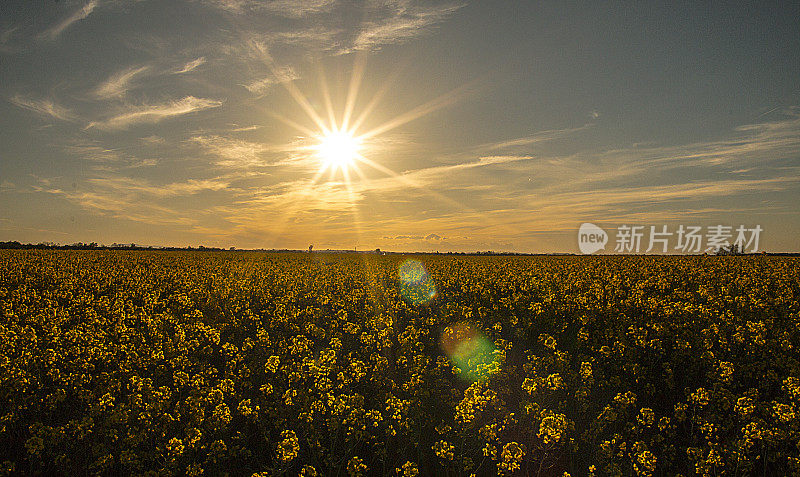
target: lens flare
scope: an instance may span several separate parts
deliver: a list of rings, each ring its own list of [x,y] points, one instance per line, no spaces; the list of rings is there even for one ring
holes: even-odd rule
[[[484,381],[499,371],[502,361],[493,343],[470,325],[465,323],[456,323],[445,328],[440,337],[440,346],[460,372],[458,376],[467,381]]]
[[[406,260],[399,268],[399,273],[401,292],[402,296],[408,301],[414,304],[423,304],[435,297],[437,292],[435,284],[428,274],[423,264],[416,260]]]

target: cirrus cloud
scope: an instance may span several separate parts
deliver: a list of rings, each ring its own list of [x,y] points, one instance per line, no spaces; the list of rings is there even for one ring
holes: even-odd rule
[[[39,99],[31,98],[18,94],[10,98],[11,103],[19,107],[38,114],[42,116],[48,116],[55,119],[64,120],[70,120],[75,118],[70,110],[60,105],[49,99]]]
[[[156,123],[166,119],[212,108],[216,108],[222,105],[223,101],[187,96],[182,99],[161,104],[153,105],[132,106],[122,112],[103,120],[91,122],[87,127],[107,130],[124,129],[132,125],[146,123]]]
[[[40,38],[52,40],[56,39],[61,33],[75,23],[88,17],[96,8],[99,2],[98,0],[91,0],[85,4],[85,5],[74,12],[63,20],[47,30],[40,35]]]

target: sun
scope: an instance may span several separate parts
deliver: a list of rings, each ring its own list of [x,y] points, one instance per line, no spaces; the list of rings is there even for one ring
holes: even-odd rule
[[[319,157],[323,162],[323,166],[326,168],[346,170],[348,166],[353,165],[356,160],[359,156],[359,152],[361,148],[361,141],[356,137],[347,131],[334,129],[326,132],[319,136],[319,142],[316,148]]]
[[[329,173],[328,183],[343,185],[356,197],[351,186],[358,181],[368,182],[372,179],[361,168],[366,165],[367,171],[374,170],[416,188],[421,187],[404,174],[399,174],[373,157],[386,157],[386,152],[402,141],[378,138],[388,132],[455,102],[466,93],[470,92],[472,83],[462,86],[373,127],[365,127],[371,113],[391,87],[391,81],[384,83],[371,99],[365,101],[363,109],[357,115],[355,110],[364,71],[364,56],[356,56],[349,87],[344,98],[333,98],[324,79],[324,72],[320,69],[320,91],[312,102],[311,97],[302,92],[294,81],[282,81],[281,84],[315,126],[310,126],[273,112],[268,113],[300,133],[288,149],[304,168],[311,166],[314,161],[320,166],[309,182],[308,191],[316,187],[324,174]],[[344,106],[338,112],[334,106],[336,102]],[[276,77],[280,75],[280,70],[272,69]],[[319,111],[319,104],[324,105],[325,111]]]

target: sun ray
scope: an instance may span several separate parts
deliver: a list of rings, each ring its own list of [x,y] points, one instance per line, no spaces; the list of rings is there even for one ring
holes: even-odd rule
[[[302,125],[283,116],[273,112],[268,112],[268,114],[277,119],[305,134],[310,137],[318,134],[318,132],[311,129]]]
[[[287,91],[315,124],[322,130],[326,130],[326,124],[305,96],[293,82],[289,81],[281,81],[280,83]],[[273,75],[277,76],[281,74],[271,62],[269,66],[273,72]]]
[[[355,161],[351,164],[351,167],[356,173],[362,181],[367,181],[368,179],[361,169],[358,167],[358,163],[359,162]]]
[[[387,174],[387,175],[404,183],[404,184],[422,191],[446,203],[468,211],[472,211],[474,210],[442,194],[435,192],[428,188],[423,186],[409,178],[403,174],[399,174],[390,169],[363,156],[359,156],[359,161]]]
[[[324,173],[326,169],[320,169],[315,174],[307,183],[305,187],[300,188],[300,197],[296,200],[286,209],[280,215],[275,223],[271,227],[272,232],[271,237],[272,241],[274,241],[283,234],[289,221],[303,208],[306,199],[311,195],[318,180]]]
[[[453,104],[467,95],[473,92],[474,81],[448,92],[428,102],[394,118],[381,125],[371,129],[360,136],[364,140],[374,137],[424,116],[442,108]]]
[[[362,227],[363,225],[357,204],[356,195],[353,189],[348,171],[344,169],[345,184],[350,200],[351,205],[350,209],[353,216],[354,227],[356,234],[357,241],[361,240],[363,236],[363,231]]]
[[[330,130],[337,130],[337,121],[335,116],[334,109],[330,93],[322,64],[318,65],[320,88],[322,93],[324,105],[327,112],[329,123]]]
[[[397,178],[401,176],[389,168],[369,159],[363,155],[359,155],[357,160],[370,166],[375,169],[388,175],[393,178]]]
[[[350,129],[354,131],[358,130],[366,119],[397,79],[404,67],[409,62],[407,60],[397,67],[383,83],[378,91],[373,96],[358,116]]]
[[[354,60],[354,64],[344,109],[341,128],[348,131],[349,121],[354,109],[358,93],[358,90],[361,84],[366,63],[366,52],[360,51],[356,53]]]
[[[275,61],[264,46],[260,43],[251,41],[243,36],[243,41],[250,44],[253,49],[260,57],[261,62],[269,69],[273,76],[293,98],[296,102],[320,129],[325,128],[325,123],[304,95],[291,80],[280,80],[286,75],[276,66]]]

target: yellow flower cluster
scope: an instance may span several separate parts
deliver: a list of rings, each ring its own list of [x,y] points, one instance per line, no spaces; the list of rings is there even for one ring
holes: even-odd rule
[[[286,430],[281,433],[282,440],[277,444],[277,450],[278,458],[282,461],[289,461],[297,457],[299,449],[299,443],[294,431],[290,430]]]
[[[524,447],[520,444],[516,442],[510,442],[503,446],[500,462],[498,464],[498,474],[503,475],[511,475],[520,469],[522,460],[524,456]]]
[[[410,461],[408,461],[400,467],[396,469],[397,474],[403,477],[415,477],[419,475],[419,471],[417,465]]]
[[[739,257],[502,257],[361,255],[138,251],[0,251],[0,475],[386,475],[689,475],[800,475],[800,260],[792,257],[749,256]]]
[[[364,464],[362,459],[358,456],[354,456],[348,461],[347,468],[348,475],[351,477],[363,477],[368,470],[368,465]]]
[[[454,456],[455,447],[446,441],[440,440],[432,446],[433,450],[438,457],[445,460],[452,461]]]

